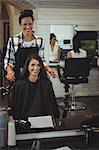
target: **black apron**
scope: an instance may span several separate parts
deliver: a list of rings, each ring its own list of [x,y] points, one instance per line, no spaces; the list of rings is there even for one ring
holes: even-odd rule
[[[15,74],[16,80],[19,76],[21,71],[21,67],[22,69],[24,65],[27,58],[30,54],[34,53],[38,55],[38,53],[39,49],[37,44],[33,47],[27,47],[25,48],[20,45],[22,44],[19,44],[18,47],[18,49],[16,53],[15,54]]]

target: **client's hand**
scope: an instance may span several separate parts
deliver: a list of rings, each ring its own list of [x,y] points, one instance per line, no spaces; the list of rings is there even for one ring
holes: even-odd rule
[[[53,78],[55,78],[57,75],[57,73],[53,70],[51,69],[50,73]]]
[[[55,78],[57,75],[57,73],[47,65],[45,67],[48,72],[50,73],[53,78]]]

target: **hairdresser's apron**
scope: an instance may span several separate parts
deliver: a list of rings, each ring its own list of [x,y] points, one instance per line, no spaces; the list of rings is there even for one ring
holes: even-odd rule
[[[22,44],[19,44],[18,47],[18,49],[16,53],[15,54],[15,74],[16,80],[18,78],[21,72],[27,58],[30,54],[34,53],[38,55],[38,50],[39,52],[38,46],[36,43],[34,47],[34,44],[33,47],[25,47],[25,48],[20,45]]]

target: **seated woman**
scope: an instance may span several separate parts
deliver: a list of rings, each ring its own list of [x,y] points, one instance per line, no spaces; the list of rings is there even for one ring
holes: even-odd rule
[[[87,52],[85,50],[81,49],[81,42],[79,37],[77,33],[76,36],[75,34],[72,41],[73,43],[73,50],[69,51],[67,54],[67,58],[83,58],[87,56]],[[67,83],[65,86],[65,94],[68,99],[69,96],[69,86]]]
[[[27,59],[24,66],[23,71],[21,74],[20,78],[14,85],[12,89],[11,95],[10,106],[11,107],[13,116],[15,120],[20,119],[26,120],[31,116],[38,116],[51,114],[54,115],[55,119],[59,117],[59,113],[56,100],[55,97],[54,91],[53,90],[51,81],[48,79],[47,74],[44,67],[43,63],[40,57],[34,54],[31,54]]]
[[[73,50],[69,51],[67,54],[67,58],[83,58],[87,56],[87,52],[85,50],[81,49],[81,44],[80,39],[77,33],[75,36],[74,34],[73,41]]]
[[[55,62],[55,63],[59,62],[60,58],[60,48],[57,42],[56,37],[54,33],[51,33],[50,36],[50,56],[49,61],[51,62]]]

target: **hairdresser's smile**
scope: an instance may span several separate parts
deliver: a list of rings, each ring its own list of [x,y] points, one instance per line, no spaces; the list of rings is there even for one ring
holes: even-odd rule
[[[29,36],[30,35],[31,37],[32,33],[33,26],[33,22],[31,18],[32,17],[24,17],[21,22],[21,26],[22,30],[24,36]]]

